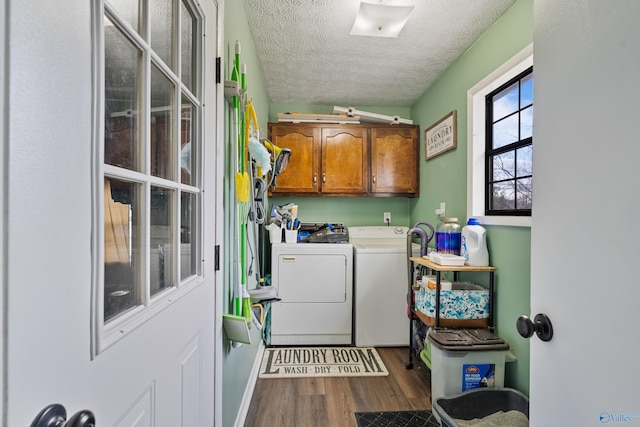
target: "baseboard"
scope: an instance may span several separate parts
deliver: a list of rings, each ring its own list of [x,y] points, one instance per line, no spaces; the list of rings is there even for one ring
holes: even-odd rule
[[[265,349],[264,341],[260,340],[259,346],[249,378],[243,396],[234,427],[243,427],[247,416],[256,382],[259,374],[260,367]]]

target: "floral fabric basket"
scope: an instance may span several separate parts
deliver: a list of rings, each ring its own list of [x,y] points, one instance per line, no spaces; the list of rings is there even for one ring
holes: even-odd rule
[[[488,289],[478,284],[470,282],[452,282],[452,290],[441,289],[440,294],[440,319],[455,319],[459,320],[478,319],[484,319],[489,317],[489,294]],[[420,284],[420,288],[415,294],[415,308],[429,317],[435,317],[436,291],[428,288],[425,284]]]

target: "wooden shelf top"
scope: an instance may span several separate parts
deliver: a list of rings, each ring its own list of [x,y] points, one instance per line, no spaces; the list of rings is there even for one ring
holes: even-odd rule
[[[410,257],[410,260],[418,264],[423,265],[434,270],[439,271],[453,271],[466,272],[464,271],[473,272],[494,272],[497,268],[490,266],[451,266],[438,264],[433,262],[426,258],[418,257]]]

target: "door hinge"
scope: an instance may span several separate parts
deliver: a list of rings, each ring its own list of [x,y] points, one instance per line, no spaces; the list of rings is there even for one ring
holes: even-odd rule
[[[221,82],[221,57],[216,57],[216,84],[220,84]]]
[[[215,267],[215,271],[219,271],[220,269],[220,245],[216,245],[215,248],[215,252],[214,259],[215,259],[214,263]]]

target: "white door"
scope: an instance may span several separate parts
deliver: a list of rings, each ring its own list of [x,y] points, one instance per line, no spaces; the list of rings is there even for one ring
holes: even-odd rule
[[[82,409],[91,410],[98,426],[212,426],[220,413],[214,413],[217,337],[214,246],[217,239],[215,205],[219,203],[215,165],[217,105],[221,104],[215,81],[218,11],[215,1],[197,2],[182,0],[158,2],[151,8],[117,0],[107,3],[115,8],[127,8],[122,16],[144,10],[169,11],[169,21],[188,34],[206,33],[207,37],[183,37],[183,47],[180,58],[204,71],[190,74],[205,83],[198,89],[194,82],[169,88],[167,101],[157,94],[154,79],[170,83],[175,76],[161,65],[163,59],[145,52],[141,38],[122,38],[141,53],[133,62],[139,71],[134,78],[153,83],[139,86],[139,103],[127,113],[140,126],[133,132],[140,141],[130,146],[140,157],[137,170],[104,164],[102,140],[106,122],[117,115],[105,113],[104,31],[114,31],[113,21],[108,23],[100,1],[68,0],[28,1],[5,1],[7,49],[3,117],[8,113],[3,134],[2,200],[7,209],[2,216],[2,280],[6,306],[3,310],[6,328],[3,344],[5,350],[3,426],[29,426],[41,409],[55,403],[65,406],[68,418]],[[170,171],[160,177],[154,172],[144,174],[157,159],[177,158],[188,134],[192,147],[205,138],[204,151],[191,151],[191,181],[180,178],[181,162],[167,161]],[[105,293],[102,285],[109,260],[116,256],[131,264],[131,282]],[[179,128],[171,128],[165,154],[158,156],[158,147],[147,149],[155,121],[171,115],[182,117]],[[105,242],[108,206],[118,204],[122,209],[121,238],[128,240],[119,247]],[[103,195],[104,182],[125,182],[136,188],[136,207],[123,191]],[[106,78],[128,80],[125,69]],[[208,52],[202,63],[195,59],[200,48]],[[194,102],[185,87],[194,87]],[[108,248],[126,249],[115,255]],[[210,163],[204,166],[199,160],[207,157]],[[190,105],[186,118],[184,104]]]
[[[574,1],[536,0],[534,4],[534,77],[535,81],[534,172],[534,191],[532,229],[531,317],[543,312],[551,319],[554,333],[552,341],[544,342],[535,337],[531,338],[530,422],[535,427],[562,426],[640,425],[640,376],[637,369],[640,341],[637,337],[638,307],[640,296],[638,261],[640,254],[640,195],[638,170],[640,147],[638,135],[640,87],[640,34],[637,23],[640,13],[640,3],[634,0],[603,2],[599,0]]]

